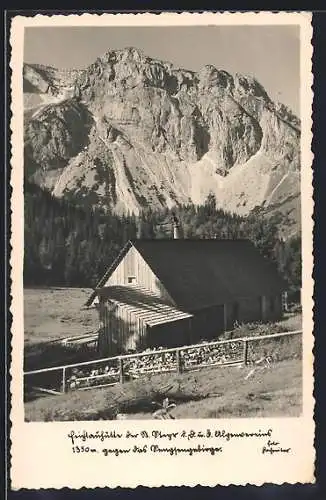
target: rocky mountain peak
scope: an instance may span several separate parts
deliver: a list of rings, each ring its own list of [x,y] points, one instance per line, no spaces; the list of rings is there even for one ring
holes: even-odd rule
[[[258,206],[270,207],[283,206],[295,198],[298,202],[300,159],[300,122],[286,106],[272,102],[262,85],[251,75],[233,75],[207,64],[197,72],[176,68],[170,63],[149,58],[137,48],[130,47],[118,50],[109,50],[84,70],[62,70],[34,65],[24,65],[25,123],[25,166],[27,174],[42,185],[51,188],[56,196],[67,196],[86,203],[108,205],[116,211],[137,211],[146,206],[171,206],[177,203],[202,203],[210,192],[215,193],[218,205],[227,210],[245,214]],[[298,212],[298,207],[291,202],[290,209]]]

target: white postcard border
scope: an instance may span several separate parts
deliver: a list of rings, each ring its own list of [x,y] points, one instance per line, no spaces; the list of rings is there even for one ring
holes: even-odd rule
[[[216,13],[113,14],[56,15],[28,17],[18,16],[13,19],[10,39],[12,51],[11,63],[12,75],[11,89],[12,101],[11,109],[12,113],[11,128],[12,134],[11,185],[12,189],[11,208],[12,213],[11,256],[12,335],[11,386],[11,479],[13,489],[118,487],[202,485],[206,486],[275,483],[310,483],[314,481],[313,358],[313,247],[312,232],[313,228],[312,153],[311,149],[312,133],[312,44],[311,14],[306,12],[290,13]],[[24,231],[23,208],[23,112],[22,73],[24,38],[24,28],[30,26],[167,26],[206,25],[240,25],[301,25],[301,93],[300,98],[302,127],[301,150],[303,281],[303,415],[298,418],[156,421],[123,421],[55,423],[24,423],[23,394],[23,347],[24,343],[23,288],[23,251]],[[294,453],[268,457],[260,455],[262,442],[231,439],[222,455],[210,455],[176,456],[142,454],[116,457],[110,456],[72,455],[67,434],[72,430],[94,432],[98,429],[139,432],[145,429],[149,432],[156,429],[166,432],[186,430],[206,430],[210,429],[224,429],[230,432],[255,432],[273,429],[273,434],[282,445],[291,447]],[[123,446],[126,439],[119,440],[119,446]],[[164,446],[170,442],[164,439]]]

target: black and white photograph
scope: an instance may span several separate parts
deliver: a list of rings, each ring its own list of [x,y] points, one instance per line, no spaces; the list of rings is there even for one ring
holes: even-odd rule
[[[63,422],[126,421],[188,420],[211,421],[246,419],[299,418],[304,416],[305,361],[311,340],[312,288],[304,283],[311,280],[312,238],[310,128],[311,101],[303,109],[302,86],[309,88],[310,81],[302,81],[302,24],[293,22],[256,22],[251,23],[123,25],[65,23],[24,26],[22,66],[20,72],[21,174],[23,220],[19,231],[23,238],[22,281],[22,371],[23,417],[25,424]],[[308,141],[303,144],[303,134],[308,134]]]
[[[224,27],[100,28],[26,28],[23,79],[24,103],[24,168],[25,244],[24,267],[25,383],[26,419],[34,420],[138,418],[208,418],[252,416],[300,415],[302,402],[301,309],[301,222],[300,185],[299,26],[292,26]],[[197,40],[196,52],[191,48],[191,40]]]

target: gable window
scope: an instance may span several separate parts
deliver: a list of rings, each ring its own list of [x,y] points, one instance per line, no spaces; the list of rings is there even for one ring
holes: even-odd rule
[[[131,284],[136,282],[136,277],[134,276],[128,276],[128,284]]]

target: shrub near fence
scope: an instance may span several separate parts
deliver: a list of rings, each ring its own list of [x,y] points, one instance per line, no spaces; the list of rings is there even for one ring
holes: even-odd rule
[[[289,335],[281,336],[275,335],[275,338],[248,338],[247,364],[254,364],[266,357],[270,357],[274,363],[275,362],[291,359],[300,359],[302,356],[302,335]]]
[[[45,392],[54,390],[64,392],[72,390],[88,389],[94,387],[101,387],[137,378],[145,374],[188,371],[212,366],[220,366],[234,364],[253,364],[258,363],[267,356],[275,361],[301,357],[302,341],[301,337],[302,331],[297,331],[254,337],[245,337],[228,340],[207,343],[170,349],[159,349],[152,351],[135,354],[120,356],[70,365],[48,368],[25,373],[26,390],[31,387],[42,388]]]

